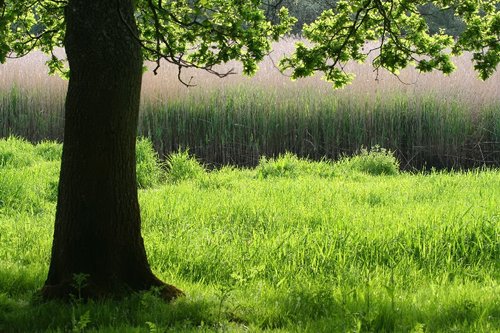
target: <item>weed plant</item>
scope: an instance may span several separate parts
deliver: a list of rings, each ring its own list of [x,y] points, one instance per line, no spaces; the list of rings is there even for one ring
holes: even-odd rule
[[[339,161],[339,165],[351,170],[367,173],[373,175],[395,175],[399,173],[400,165],[398,160],[394,157],[393,153],[379,146],[376,146],[369,150],[362,148],[359,154],[351,157],[344,157]]]
[[[137,178],[138,188],[147,188],[152,187],[159,184],[162,179],[164,175],[162,168],[162,164],[159,159],[158,155],[154,149],[152,145],[151,141],[145,138],[138,138],[136,146]]]
[[[241,169],[230,167],[209,171],[183,150],[176,155],[176,169],[189,170],[196,162],[199,172],[167,182],[169,170],[163,181],[139,192],[145,244],[152,268],[162,279],[183,289],[187,295],[171,304],[162,303],[156,290],[131,295],[122,301],[107,300],[83,303],[76,297],[71,304],[37,302],[33,295],[42,285],[47,273],[55,208],[51,184],[57,180],[58,162],[35,153],[39,148],[19,139],[0,140],[1,156],[10,156],[0,169],[0,331],[5,332],[263,332],[500,332],[499,278],[500,236],[500,171],[487,169],[464,172],[398,173],[391,175],[371,170],[384,170],[395,162],[387,151],[369,151],[339,162],[311,162],[290,154],[263,160],[257,169]],[[31,161],[23,154],[31,151]],[[85,283],[83,276],[74,282]],[[364,170],[357,165],[371,165]]]
[[[205,173],[204,166],[197,160],[193,156],[189,155],[189,151],[180,149],[175,153],[173,153],[168,156],[165,163],[167,171],[167,179],[171,182],[176,183],[185,180],[198,178]]]

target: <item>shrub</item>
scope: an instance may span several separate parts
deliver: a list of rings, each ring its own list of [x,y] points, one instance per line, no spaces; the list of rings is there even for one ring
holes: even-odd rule
[[[205,169],[195,157],[189,155],[189,151],[180,149],[175,153],[169,155],[166,162],[167,170],[167,177],[170,181],[175,183],[181,181],[191,179],[195,179],[206,173],[205,172]]]
[[[376,145],[369,150],[365,148],[362,148],[359,154],[351,157],[346,157],[340,160],[337,164],[342,168],[357,171],[373,175],[395,175],[399,173],[399,161],[394,156],[392,152]]]
[[[143,138],[138,138],[136,148],[137,178],[138,188],[148,188],[158,184],[161,180],[163,176],[163,171],[161,163],[159,159],[158,155],[154,149],[152,143],[149,139]]]
[[[269,159],[264,156],[260,158],[259,163],[256,169],[258,177],[262,178],[275,177],[286,177],[293,178],[299,175],[301,167],[301,160],[295,155],[288,152],[283,155],[280,155],[276,158],[271,158]]]

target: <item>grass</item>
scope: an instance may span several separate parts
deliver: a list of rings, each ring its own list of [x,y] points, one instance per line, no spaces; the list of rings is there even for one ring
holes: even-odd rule
[[[367,65],[348,65],[358,75],[353,85],[342,91],[335,91],[318,77],[292,82],[276,70],[270,57],[263,63],[257,75],[251,79],[236,75],[224,80],[216,79],[203,72],[185,71],[186,82],[191,75],[197,87],[186,89],[176,79],[177,67],[163,64],[157,77],[147,72],[144,77],[139,135],[150,138],[162,158],[181,149],[187,148],[207,165],[227,165],[256,166],[262,156],[277,156],[288,151],[300,156],[318,160],[325,156],[331,159],[337,159],[345,154],[351,155],[365,147],[380,145],[395,152],[403,169],[410,170],[435,167],[452,169],[500,165],[500,98],[498,92],[499,73],[484,83],[478,80],[472,68],[469,54],[456,59],[459,70],[448,78],[437,73],[421,74],[411,69],[403,71],[399,80],[384,72],[376,73]],[[10,62],[0,68],[0,137],[17,135],[35,142],[48,139],[61,141],[63,136],[63,103],[67,84],[59,79],[47,76],[42,57],[36,54],[31,57]],[[285,40],[276,45],[271,57],[276,61],[279,55],[290,51],[294,40]]]
[[[0,172],[0,332],[262,332],[500,332],[500,267],[498,259],[500,255],[500,172],[488,169],[460,172],[402,173],[396,170],[397,162],[389,152],[377,149],[338,161],[310,162],[289,153],[277,158],[262,159],[256,169],[223,168],[207,171],[183,150],[170,157],[170,167],[156,184],[140,191],[144,238],[152,269],[163,279],[183,289],[187,296],[171,304],[161,303],[154,290],[132,295],[124,301],[81,302],[76,298],[70,305],[34,302],[33,294],[42,285],[47,272],[55,207],[53,191],[59,165],[46,150],[57,151],[57,145],[43,144],[34,146],[17,138],[0,141],[1,168]]]

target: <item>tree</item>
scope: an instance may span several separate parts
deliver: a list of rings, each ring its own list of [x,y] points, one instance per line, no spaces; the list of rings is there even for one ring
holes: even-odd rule
[[[165,299],[171,299],[183,294],[180,290],[159,280],[149,267],[141,234],[135,170],[135,140],[138,117],[143,59],[156,62],[155,74],[161,59],[176,64],[179,69],[178,79],[190,86],[182,76],[182,69],[188,67],[203,69],[222,77],[233,72],[219,73],[213,66],[232,60],[240,60],[245,74],[254,74],[259,62],[270,52],[271,42],[289,31],[295,22],[284,8],[280,10],[275,25],[266,21],[261,0],[178,0],[174,1],[152,0],[0,0],[0,61],[24,55],[37,48],[51,55],[48,65],[51,72],[58,72],[69,77],[66,105],[64,142],[51,262],[47,279],[41,293],[46,298],[64,298],[74,292],[74,278],[78,275],[87,277],[85,286],[81,291],[83,297],[93,298],[118,295],[131,291],[159,287]],[[439,70],[448,74],[454,69],[449,52],[456,54],[466,51],[473,51],[475,66],[483,80],[492,75],[500,60],[500,16],[495,1],[464,0],[460,1],[440,0],[432,3],[439,8],[451,7],[464,20],[465,28],[458,41],[443,33],[429,36],[427,24],[416,7],[428,1],[391,0],[336,1],[332,9],[325,10],[313,23],[304,26],[303,34],[311,43],[298,43],[295,53],[281,60],[282,70],[291,71],[293,79],[321,72],[338,88],[352,81],[352,76],[344,71],[344,65],[350,60],[365,61],[371,52],[378,52],[373,62],[376,68],[384,68],[396,74],[402,68],[413,64],[422,71]],[[70,73],[53,51],[58,47],[65,47]],[[366,41],[374,41],[378,46],[366,50]]]
[[[267,18],[272,22],[277,23],[279,22],[278,14],[280,8],[284,6],[289,10],[290,14],[298,20],[291,31],[294,34],[300,34],[304,24],[310,24],[325,10],[333,8],[337,0],[324,0],[320,1],[316,0],[264,0],[263,5]]]
[[[297,35],[302,31],[303,25],[312,23],[324,10],[335,8],[336,0],[325,0],[321,1],[313,0],[265,0],[263,6],[265,10],[267,18],[274,22],[278,22],[277,14],[280,7],[284,6],[288,8],[291,15],[297,18],[297,23],[293,28],[292,32]],[[428,3],[418,7],[420,13],[424,16],[432,34],[439,32],[439,29],[445,29],[447,33],[454,36],[458,36],[461,32],[463,28],[463,23],[459,18],[454,15],[454,10],[452,7],[444,8],[437,8],[432,3]]]

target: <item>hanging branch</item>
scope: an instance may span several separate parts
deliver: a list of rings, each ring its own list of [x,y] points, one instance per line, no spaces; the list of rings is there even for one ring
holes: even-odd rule
[[[192,68],[204,70],[220,78],[223,78],[236,73],[233,68],[226,71],[217,71],[212,68],[218,63],[217,59],[212,63],[201,65],[186,59],[183,52],[176,54],[174,49],[162,31],[169,30],[162,25],[159,11],[163,14],[168,16],[173,22],[184,28],[190,28],[194,26],[204,27],[201,23],[197,21],[197,16],[191,22],[185,22],[177,17],[170,11],[164,8],[161,0],[155,5],[152,0],[147,1],[148,8],[152,14],[152,18],[154,29],[154,47],[148,46],[151,42],[140,38],[133,28],[125,19],[120,7],[119,0],[117,0],[119,14],[121,21],[125,24],[131,35],[141,46],[145,50],[154,56],[156,65],[152,72],[156,75],[161,65],[161,59],[178,67],[178,78],[181,83],[187,87],[192,87],[196,85],[191,84],[192,76],[187,83],[182,77],[182,70],[188,68]],[[230,33],[224,34],[221,30],[213,30],[227,41],[227,45],[230,45],[229,37],[234,37]],[[165,48],[162,52],[162,44]]]

